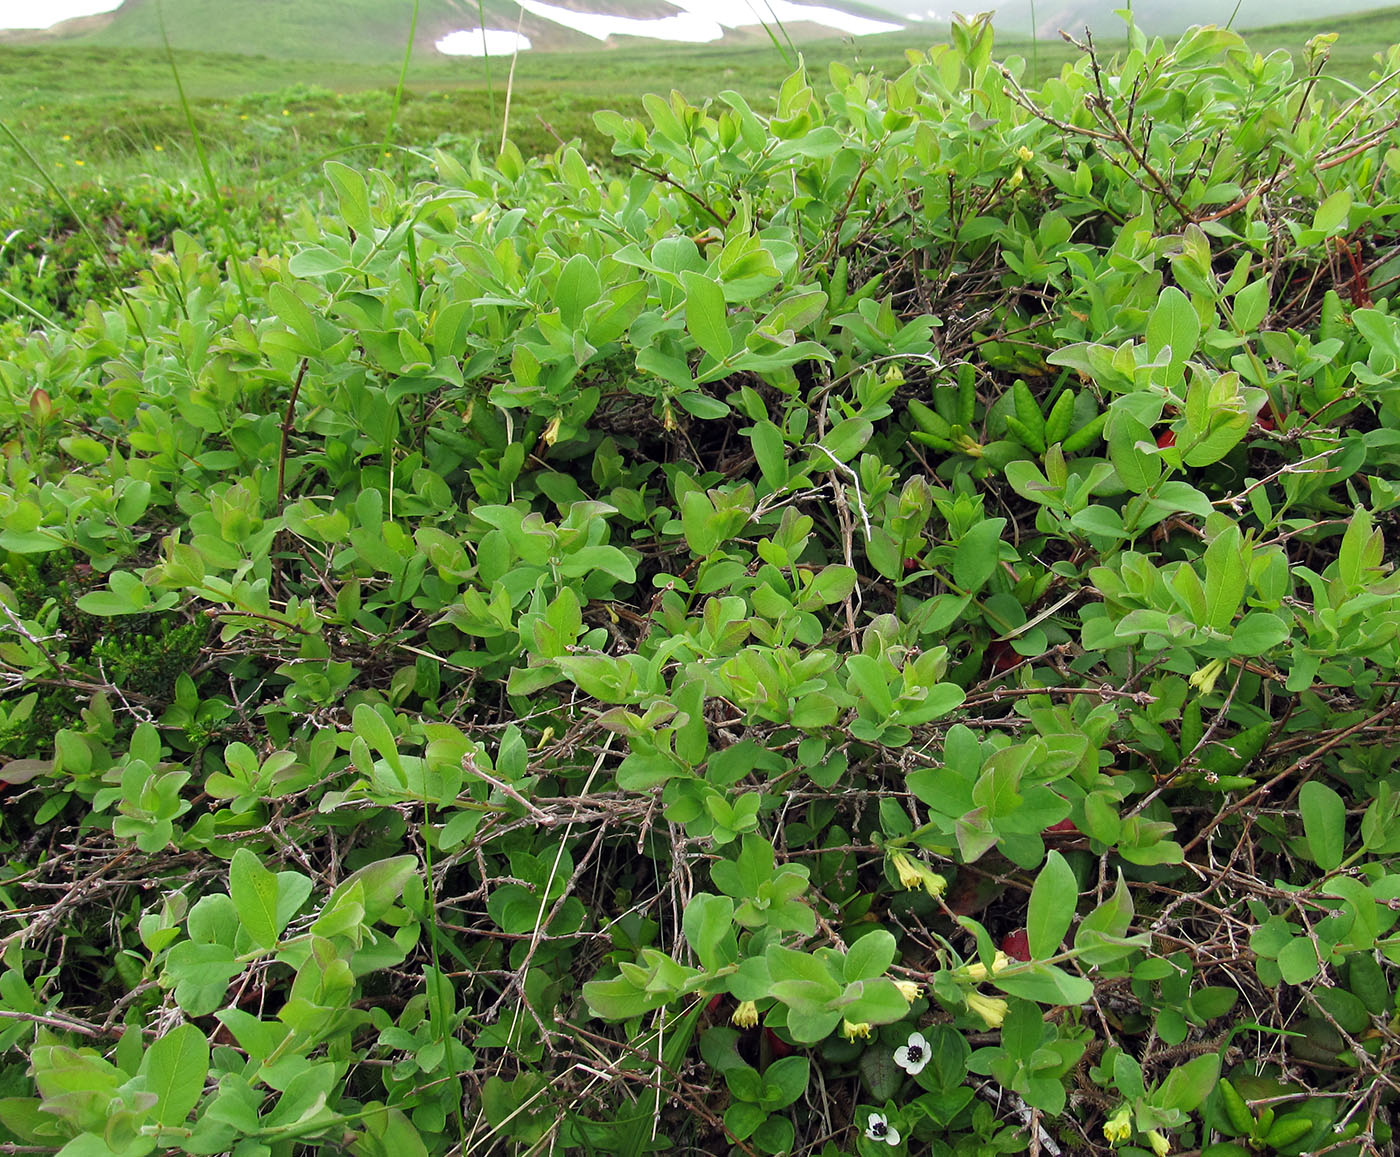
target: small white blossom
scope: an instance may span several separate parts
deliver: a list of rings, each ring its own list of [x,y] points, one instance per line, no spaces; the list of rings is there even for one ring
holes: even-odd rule
[[[906,1044],[896,1049],[893,1055],[896,1065],[911,1075],[917,1075],[927,1064],[930,1057],[930,1051],[926,1039],[917,1031],[910,1035]]]
[[[897,1129],[891,1126],[885,1116],[881,1114],[872,1113],[868,1120],[865,1132],[866,1137],[875,1141],[882,1141],[891,1146],[896,1146],[900,1143],[901,1137]]]

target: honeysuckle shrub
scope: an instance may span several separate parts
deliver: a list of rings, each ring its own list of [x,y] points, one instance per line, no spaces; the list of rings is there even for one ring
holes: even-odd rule
[[[3,838],[0,1119],[7,1143],[79,1155],[530,1152],[957,1153],[1376,1152],[1388,1144],[1394,1056],[1400,785],[1396,775],[1400,332],[1389,298],[1400,266],[1392,52],[1368,92],[1325,96],[1326,38],[1310,44],[1304,72],[1213,27],[1080,62],[1032,92],[976,21],[893,77],[794,72],[767,119],[739,96],[649,98],[645,121],[599,112],[611,156],[437,156],[439,180],[403,190],[387,174],[328,163],[338,210],[293,222],[293,245],[228,265],[182,236],[119,302],[3,351]]]
[[[151,263],[153,254],[170,252],[175,233],[183,232],[199,240],[203,246],[227,257],[238,244],[248,253],[283,241],[278,214],[267,197],[245,190],[237,199],[226,189],[222,205],[182,184],[137,178],[113,187],[106,183],[81,183],[57,195],[50,189],[20,191],[9,199],[0,216],[0,324],[15,333],[36,323],[67,324],[81,316],[87,301],[108,305]]]

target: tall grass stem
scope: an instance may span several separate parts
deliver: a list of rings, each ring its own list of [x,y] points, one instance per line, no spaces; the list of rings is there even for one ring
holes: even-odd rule
[[[65,208],[84,235],[96,254],[110,266],[113,260],[107,248],[99,239],[83,216],[79,214],[74,206],[43,164],[14,132],[4,120],[0,118],[0,130],[33,167],[43,182]],[[148,345],[148,340],[135,309],[124,295],[122,299],[127,312],[143,343]]]
[[[496,120],[496,113],[493,83],[491,69],[491,59],[487,37],[487,32],[484,5],[484,0],[477,0],[478,18],[481,35],[484,68],[488,97],[491,123],[494,127]],[[525,10],[521,9],[522,18]]]
[[[517,33],[509,71],[508,75],[502,119],[501,151],[504,151],[508,138],[509,121],[515,71],[520,51],[519,44],[520,40],[519,31],[520,27],[523,22],[524,9],[522,9],[520,19],[517,23]]]
[[[248,309],[248,292],[242,268],[240,247],[232,226],[232,222],[210,165],[204,143],[187,96],[168,35],[163,12],[163,0],[157,0],[156,10],[163,45],[185,119],[190,130],[198,161],[206,186],[229,247],[229,263],[238,287],[241,306],[246,313]]]
[[[384,146],[384,151],[388,152],[391,147],[403,94],[406,87],[407,77],[415,41],[420,9],[419,0],[413,0],[413,5],[409,33],[405,50],[386,128]],[[407,159],[403,158],[403,169],[405,185],[407,184]]]

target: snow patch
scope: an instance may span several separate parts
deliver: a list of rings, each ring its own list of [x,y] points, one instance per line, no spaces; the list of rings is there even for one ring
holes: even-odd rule
[[[120,6],[122,0],[0,0],[0,29],[46,29],[62,21],[78,17],[110,12]]]
[[[532,46],[529,37],[514,31],[492,29],[478,30],[460,30],[447,34],[435,43],[437,50],[446,55],[474,57],[512,55],[518,51],[528,51]]]
[[[688,43],[708,43],[722,39],[726,29],[760,26],[764,23],[815,23],[849,35],[867,35],[901,30],[900,24],[872,19],[825,6],[797,3],[792,0],[671,0],[672,7],[679,9],[678,14],[655,18],[635,18],[603,13],[580,12],[537,0],[517,0],[525,11],[600,41],[616,35],[621,35]]]

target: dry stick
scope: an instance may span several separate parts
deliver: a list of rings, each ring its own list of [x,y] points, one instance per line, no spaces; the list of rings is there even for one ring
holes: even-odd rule
[[[560,1017],[556,1017],[555,1023],[560,1025],[571,1034],[585,1043],[598,1042],[622,1049],[653,1065],[657,1070],[662,1071],[676,1083],[671,1088],[672,1093],[688,1086],[683,1073],[668,1068],[663,1064],[657,1064],[657,1059],[634,1044],[618,1041],[587,1030]],[[755,1151],[747,1144],[734,1138],[721,1119],[700,1101],[683,1100],[683,1104],[705,1120],[711,1127],[724,1132],[737,1148],[750,1157],[756,1157]],[[627,1080],[658,1091],[668,1091],[661,1088],[659,1080],[650,1079],[634,1069],[628,1073]],[[601,1061],[609,1059],[599,1049],[595,1049]],[[609,1074],[615,1079],[616,1074]]]
[[[277,478],[275,508],[280,516],[285,494],[285,472],[290,436],[294,427],[295,409],[300,389],[309,365],[309,358],[303,357],[296,375],[280,432],[280,441]]]
[[[547,927],[555,918],[565,901],[573,892],[583,872],[597,853],[607,829],[607,822],[601,823],[593,844],[581,859],[552,907],[546,915],[545,908],[549,890],[553,886],[574,822],[571,818],[559,840],[557,852],[541,897],[540,911],[536,919],[531,942],[521,963],[490,1009],[484,1015],[484,1019],[491,1020],[512,988],[520,994],[522,1005],[528,1009],[538,1022],[539,1018],[529,1004],[524,988],[525,977]],[[586,797],[595,777],[601,769],[616,733],[609,733],[580,792],[580,797]],[[502,784],[503,789],[516,798],[523,800],[514,789]],[[544,1026],[540,1024],[545,1045],[549,1048],[549,1038]],[[544,826],[552,826],[553,819],[538,821]],[[476,774],[484,779],[489,778],[478,769],[473,768]],[[532,805],[527,805],[540,816],[545,815]]]
[[[90,1037],[107,1037],[122,1034],[90,1023],[65,1016],[27,1013],[4,1009],[0,1009],[0,1019],[27,1021]]]
[[[1396,704],[1392,702],[1368,718],[1341,731],[1317,748],[1302,756],[1281,772],[1222,811],[1183,848],[1183,853],[1187,855],[1213,832],[1224,820],[1248,807],[1260,797],[1267,794],[1273,787],[1342,742],[1353,734],[1372,726],[1396,709]]]
[[[502,119],[502,130],[500,152],[504,152],[508,138],[508,130],[514,75],[519,56],[520,32],[525,11],[522,6],[518,19],[514,49],[509,70]],[[485,30],[483,26],[483,41],[485,34]]]
[[[647,175],[660,182],[671,186],[690,199],[701,209],[707,213],[723,228],[727,228],[729,220],[723,217],[702,198],[692,190],[688,188],[663,171],[656,170],[633,161],[629,161],[636,170]]]
[[[1400,123],[1400,118],[1395,118],[1386,125],[1369,133],[1358,143],[1343,154],[1332,157],[1325,161],[1321,161],[1313,166],[1317,170],[1326,170],[1337,166],[1351,159],[1380,142]]]
[[[133,848],[126,848],[71,887],[35,921],[0,940],[0,954],[15,940],[23,943],[40,930],[56,922],[62,912],[77,903],[96,881],[133,855]],[[0,916],[6,915],[0,911]]]

